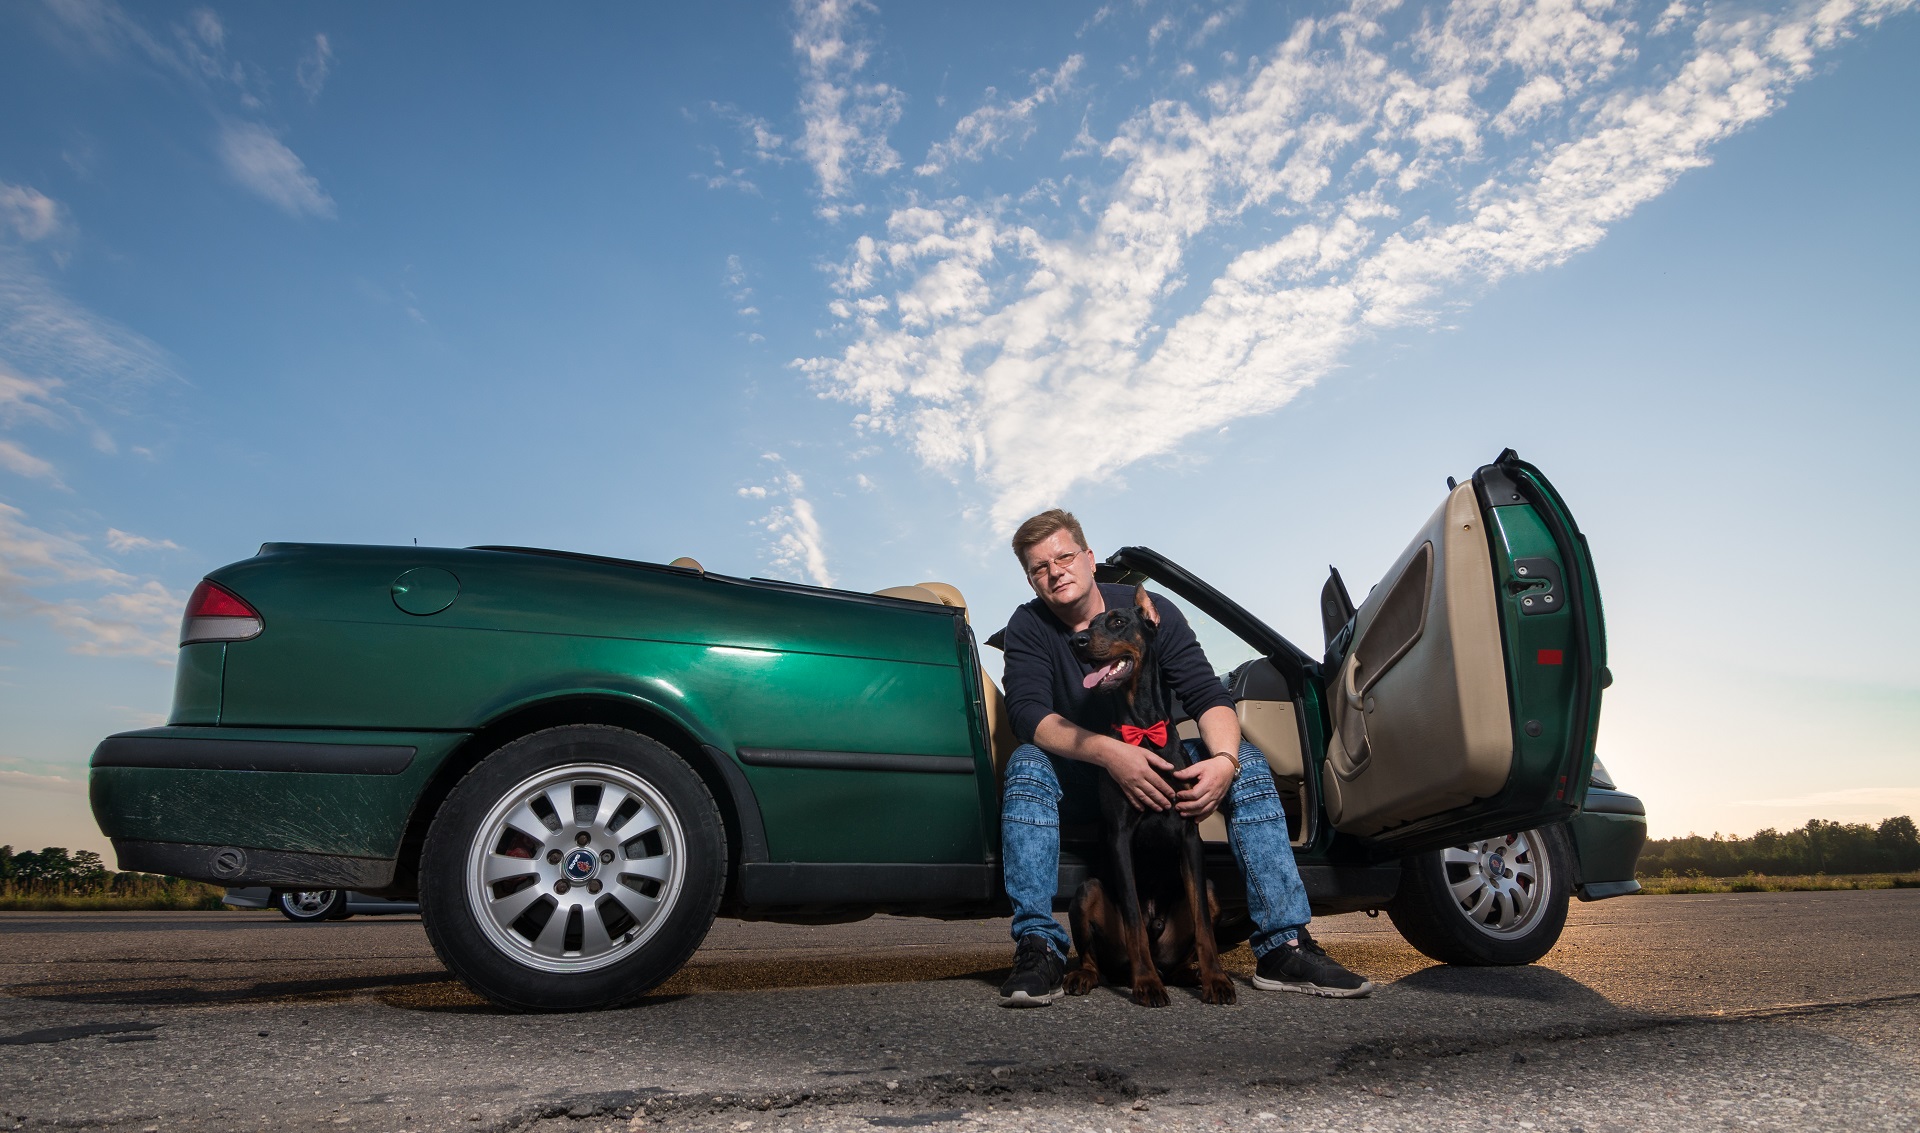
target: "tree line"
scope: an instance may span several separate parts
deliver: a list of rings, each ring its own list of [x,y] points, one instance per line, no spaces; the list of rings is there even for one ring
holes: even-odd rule
[[[11,894],[62,896],[120,895],[131,896],[156,896],[188,884],[176,878],[154,874],[108,870],[98,852],[54,847],[16,853],[11,845],[0,845],[0,891]]]
[[[1904,872],[1920,870],[1920,832],[1910,816],[1888,818],[1877,825],[1811,819],[1804,827],[1788,830],[1764,829],[1747,838],[1696,835],[1647,841],[1637,869],[1641,876],[1657,876],[1669,871],[1676,875],[1728,877],[1754,873],[1774,876]]]

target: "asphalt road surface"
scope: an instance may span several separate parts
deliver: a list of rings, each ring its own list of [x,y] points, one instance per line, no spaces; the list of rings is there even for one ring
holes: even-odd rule
[[[1920,891],[1638,897],[1576,907],[1560,946],[1540,964],[1510,970],[1434,966],[1399,940],[1386,918],[1337,917],[1315,925],[1329,951],[1382,986],[1370,1000],[1332,1001],[1242,988],[1238,1007],[1208,1007],[1178,988],[1172,1008],[1146,1011],[1108,988],[1037,1011],[999,1009],[994,989],[1011,958],[1004,922],[948,923],[881,918],[847,926],[797,927],[719,922],[690,967],[636,1008],[588,1015],[516,1016],[495,1013],[448,979],[414,918],[366,918],[302,927],[265,913],[0,914],[0,1129],[209,1130],[725,1130],[729,1133],[884,1129],[1122,1131],[1145,1129],[1403,1130],[1914,1129],[1920,1125]],[[1244,976],[1252,961],[1243,947],[1228,962]]]

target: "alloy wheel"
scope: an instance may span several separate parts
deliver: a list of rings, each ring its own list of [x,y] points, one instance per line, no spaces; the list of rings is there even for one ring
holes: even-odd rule
[[[1555,881],[1549,856],[1537,831],[1530,831],[1481,840],[1441,851],[1446,885],[1459,911],[1479,931],[1498,940],[1525,937],[1546,913]]]
[[[317,919],[329,912],[335,900],[336,890],[296,890],[283,893],[281,897],[282,904],[288,913],[298,917]]]
[[[687,843],[681,821],[662,793],[646,780],[620,767],[598,764],[579,764],[550,769],[525,780],[500,797],[479,825],[469,847],[467,868],[470,903],[481,929],[496,947],[526,966],[557,973],[588,971],[620,961],[657,932],[678,899],[687,867]]]

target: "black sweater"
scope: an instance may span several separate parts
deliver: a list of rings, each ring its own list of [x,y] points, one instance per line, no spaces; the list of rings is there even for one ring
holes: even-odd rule
[[[1004,631],[1004,692],[1016,734],[1023,742],[1033,742],[1035,728],[1047,715],[1056,713],[1076,725],[1086,718],[1093,693],[1082,682],[1093,669],[1074,654],[1070,644],[1072,633],[1038,597],[1017,608]],[[1156,654],[1163,675],[1188,715],[1195,718],[1214,706],[1232,706],[1232,699],[1210,665],[1184,614],[1165,596],[1150,592],[1160,619]],[[1124,609],[1134,604],[1134,589],[1124,585],[1098,584],[1107,607]]]

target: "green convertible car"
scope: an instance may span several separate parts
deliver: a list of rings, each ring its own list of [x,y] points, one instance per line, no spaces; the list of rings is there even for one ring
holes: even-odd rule
[[[965,602],[952,587],[929,582],[865,594],[707,573],[690,558],[662,565],[527,548],[436,549],[271,543],[202,581],[185,612],[170,723],[104,739],[91,760],[91,805],[125,868],[236,886],[357,890],[418,901],[427,931],[446,966],[497,1005],[524,1010],[597,1008],[629,1001],[668,978],[698,947],[716,916],[818,923],[886,913],[952,918],[1007,916],[999,862],[999,772],[1014,743],[997,687],[983,671]],[[1419,950],[1449,963],[1531,963],[1558,939],[1570,899],[1629,894],[1646,825],[1642,805],[1607,781],[1592,752],[1606,672],[1602,609],[1587,546],[1560,497],[1538,471],[1508,452],[1455,487],[1357,610],[1336,571],[1321,594],[1326,648],[1312,657],[1181,566],[1147,548],[1125,547],[1100,568],[1105,581],[1145,581],[1182,601],[1283,790],[1301,871],[1317,912],[1384,909]],[[1202,824],[1226,942],[1247,935],[1244,893],[1217,817]],[[1060,900],[1084,878],[1095,830],[1065,829]]]

